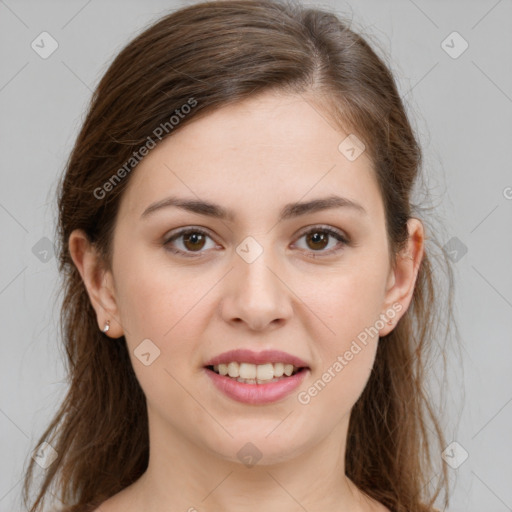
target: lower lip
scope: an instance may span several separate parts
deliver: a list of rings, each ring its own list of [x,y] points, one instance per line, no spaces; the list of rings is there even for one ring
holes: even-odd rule
[[[261,384],[250,384],[239,382],[229,377],[220,375],[211,370],[205,368],[206,373],[220,391],[230,398],[240,402],[251,404],[265,404],[277,401],[287,396],[301,384],[309,370],[304,369],[289,377],[284,378],[278,381]]]

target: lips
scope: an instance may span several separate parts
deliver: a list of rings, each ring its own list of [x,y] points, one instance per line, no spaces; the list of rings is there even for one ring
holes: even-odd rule
[[[207,361],[204,366],[213,366],[221,364],[228,364],[232,362],[244,363],[248,363],[256,365],[262,365],[268,363],[274,363],[291,364],[298,368],[308,368],[307,362],[293,355],[281,351],[273,350],[268,350],[257,352],[245,349],[238,349],[225,352]]]
[[[204,367],[208,376],[216,388],[228,397],[236,401],[254,405],[274,402],[284,398],[300,385],[309,372],[309,368],[303,360],[286,352],[272,350],[257,352],[241,349],[226,352],[207,361]]]
[[[269,404],[284,399],[293,393],[302,383],[306,377],[310,374],[309,369],[303,369],[295,374],[288,377],[282,377],[274,381],[266,383],[252,383],[240,382],[227,376],[223,376],[205,368],[206,375],[213,385],[213,389],[217,389],[226,397],[237,402],[254,405],[260,405]]]

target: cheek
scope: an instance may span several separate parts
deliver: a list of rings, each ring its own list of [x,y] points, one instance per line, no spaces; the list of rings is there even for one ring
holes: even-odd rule
[[[379,269],[375,267],[364,270],[359,267],[352,270],[340,270],[332,274],[329,278],[320,280],[302,281],[300,297],[313,313],[312,317],[316,326],[314,339],[316,358],[315,379],[309,383],[309,387],[303,388],[302,404],[310,404],[314,407],[332,409],[334,415],[340,416],[348,412],[362,392],[371,373],[379,340],[378,331],[382,328],[380,317],[383,297],[382,293],[385,273],[385,268]],[[308,328],[313,331],[312,324]]]
[[[116,288],[119,309],[123,326],[131,338],[144,337],[154,338],[164,343],[176,332],[182,329],[182,325],[189,325],[190,316],[195,313],[203,295],[207,276],[200,277],[178,267],[167,264],[162,257],[156,258],[148,251],[141,251],[123,252],[120,246],[116,270],[116,280],[119,284]]]
[[[365,329],[373,326],[381,313],[384,296],[385,268],[380,269],[376,266],[365,268],[348,265],[321,275],[302,277],[297,281],[296,293],[307,308],[312,311],[320,326],[317,330],[324,340],[331,340],[328,346],[339,349]]]
[[[119,259],[117,278],[119,282],[117,289],[120,315],[133,368],[150,406],[158,410],[166,403],[176,404],[186,400],[187,395],[180,384],[190,379],[190,372],[198,367],[197,357],[199,340],[204,329],[202,318],[207,318],[205,308],[206,302],[201,300],[205,293],[204,281],[209,281],[206,276],[202,279],[203,285],[199,285],[200,278],[188,279],[189,274],[162,264],[157,265],[151,264],[148,257],[138,259],[132,252],[129,260]],[[194,410],[190,413],[197,415],[197,421],[201,420],[201,410]],[[176,421],[169,415],[168,422]],[[164,414],[171,413],[164,408]]]

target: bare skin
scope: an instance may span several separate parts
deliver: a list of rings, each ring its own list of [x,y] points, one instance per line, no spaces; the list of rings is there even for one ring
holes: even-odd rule
[[[409,244],[393,265],[389,262],[383,202],[366,152],[351,162],[337,148],[347,135],[328,124],[311,98],[267,93],[238,104],[226,107],[186,125],[151,151],[133,172],[121,203],[114,234],[112,270],[103,270],[98,255],[79,229],[71,234],[69,249],[86,285],[101,330],[109,319],[109,337],[125,336],[134,370],[147,398],[150,435],[150,466],[140,479],[102,504],[96,512],[242,511],[291,512],[388,511],[386,507],[362,493],[345,474],[344,460],[350,412],[370,377],[379,338],[389,333],[409,306],[424,248],[424,229],[419,219],[409,219]],[[310,369],[299,389],[278,401],[262,405],[246,404],[227,397],[213,386],[203,367],[209,358],[238,347],[253,350],[277,349],[304,359]],[[147,206],[171,196],[215,203],[234,212],[234,218],[224,220],[167,205],[142,217]],[[334,195],[345,197],[361,205],[365,212],[347,206],[325,209],[278,221],[280,211],[287,203],[306,202]],[[353,347],[354,339],[372,325],[378,330],[340,370],[333,373],[333,364]],[[147,338],[160,350],[160,355],[146,367],[133,352]],[[235,250],[248,237],[253,237],[263,252],[249,264]],[[262,456],[253,467],[246,467],[236,454],[250,441]],[[168,240],[182,227],[200,228],[208,234],[202,238]],[[322,390],[312,396],[307,391],[330,368],[332,377]],[[325,232],[326,227],[342,233],[349,241],[346,245]],[[322,234],[327,238],[324,247],[317,241]],[[314,242],[306,234],[311,230],[317,234]]]

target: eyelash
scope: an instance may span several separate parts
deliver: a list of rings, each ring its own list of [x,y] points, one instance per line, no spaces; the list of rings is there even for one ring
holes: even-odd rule
[[[340,247],[326,251],[309,251],[308,257],[315,258],[319,258],[333,255],[342,249],[343,246],[350,245],[350,241],[339,231],[333,228],[322,226],[314,226],[301,234],[298,239],[299,239],[311,233],[321,232],[329,235],[336,239],[341,243],[341,247]],[[170,247],[171,242],[187,234],[200,234],[212,238],[207,231],[200,228],[186,228],[176,232],[162,244],[171,252],[186,257],[194,258],[203,257],[204,251],[198,251],[195,253],[192,251],[184,251]],[[322,253],[319,255],[315,253]]]

